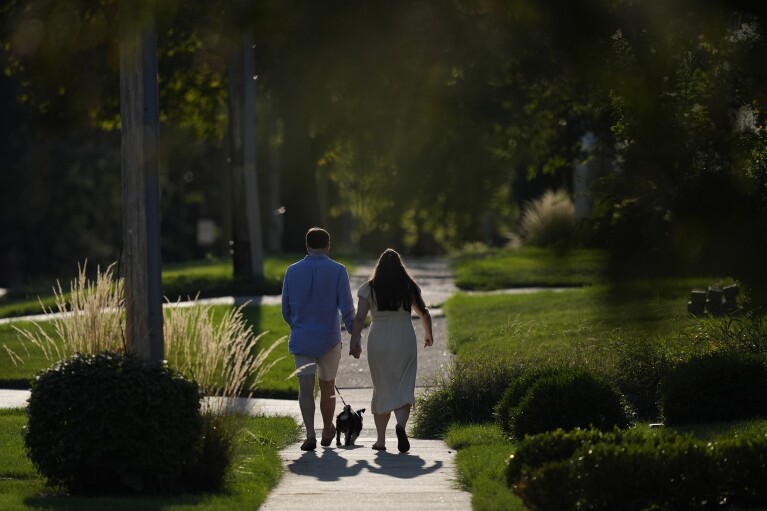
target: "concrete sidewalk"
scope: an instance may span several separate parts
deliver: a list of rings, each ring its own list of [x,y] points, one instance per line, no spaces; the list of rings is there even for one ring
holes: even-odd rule
[[[362,433],[353,446],[335,446],[335,438],[329,447],[317,446],[316,451],[305,452],[300,450],[301,440],[281,452],[286,470],[279,484],[271,493],[261,509],[268,511],[293,511],[299,509],[345,511],[379,509],[414,510],[430,509],[451,510],[471,510],[471,494],[458,489],[455,479],[454,453],[442,441],[410,439],[411,449],[407,454],[399,453],[394,428],[395,422],[393,414],[387,429],[387,451],[373,451],[372,446],[376,439],[376,431],[370,409],[372,388],[339,388],[340,396],[355,409],[365,408]],[[317,402],[316,424],[319,437],[322,423]],[[296,401],[294,412],[300,425],[300,411]],[[262,403],[262,412],[269,413],[269,403]],[[338,398],[336,411],[340,412],[344,403]]]

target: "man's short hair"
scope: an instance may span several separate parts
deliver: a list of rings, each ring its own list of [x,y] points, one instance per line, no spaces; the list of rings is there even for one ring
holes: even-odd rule
[[[317,227],[313,227],[307,232],[306,237],[306,245],[311,249],[325,249],[329,247],[330,239],[329,233],[323,229]]]

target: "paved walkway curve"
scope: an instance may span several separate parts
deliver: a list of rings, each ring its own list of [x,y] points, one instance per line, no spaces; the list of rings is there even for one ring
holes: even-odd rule
[[[318,446],[316,451],[307,453],[300,450],[300,442],[290,446],[282,452],[286,470],[280,483],[271,493],[261,509],[266,511],[321,510],[356,510],[379,509],[414,510],[432,509],[449,510],[471,510],[471,494],[458,488],[454,462],[455,453],[439,440],[411,439],[411,450],[404,455],[397,451],[393,415],[387,430],[387,452],[377,452],[372,449],[376,434],[370,407],[372,391],[365,350],[359,360],[344,354],[337,379],[340,396],[355,409],[366,408],[367,412],[363,414],[363,430],[354,447],[336,447],[334,440],[329,448]],[[446,322],[438,307],[456,290],[446,261],[437,259],[405,261],[423,291],[425,301],[432,310],[435,345],[425,349],[422,344],[423,334],[419,319],[414,319],[418,340],[418,384],[422,385],[426,379],[445,370],[452,357],[447,347]],[[357,288],[372,272],[373,262],[360,264],[351,279],[354,295]],[[322,425],[318,402],[315,424]],[[341,399],[337,399],[337,412],[343,405]],[[301,422],[299,409],[296,402],[297,421]],[[344,333],[344,343],[348,346],[349,335]],[[367,335],[363,333],[363,349]]]

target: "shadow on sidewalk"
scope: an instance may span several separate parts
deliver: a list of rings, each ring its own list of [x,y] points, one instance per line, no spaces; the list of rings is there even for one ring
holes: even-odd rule
[[[309,451],[301,455],[301,457],[286,466],[289,471],[298,475],[314,477],[321,481],[337,481],[343,478],[352,477],[360,473],[364,467],[365,463],[361,461],[358,461],[352,465],[348,465],[350,461],[338,455],[337,451],[332,448],[326,448],[319,451],[319,455],[314,451]]]
[[[404,454],[396,454],[385,451],[378,451],[375,456],[374,465],[370,465],[364,460],[361,461],[371,473],[400,478],[407,479],[423,476],[441,469],[443,465],[442,461],[435,461],[432,466],[427,467],[425,461],[420,457],[416,455]]]
[[[420,457],[416,455],[393,453],[380,451],[375,453],[372,463],[367,460],[350,460],[338,454],[347,451],[358,450],[358,446],[338,450],[331,448],[303,453],[300,457],[287,465],[288,470],[297,475],[313,477],[321,481],[338,481],[344,478],[356,476],[364,470],[374,474],[404,479],[410,479],[429,474],[440,470],[443,465],[443,461],[435,461],[432,465],[427,467],[425,461]]]

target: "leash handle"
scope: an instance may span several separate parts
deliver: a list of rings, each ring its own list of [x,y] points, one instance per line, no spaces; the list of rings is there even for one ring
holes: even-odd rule
[[[345,401],[341,395],[337,386],[334,385],[336,391],[336,395],[341,398],[342,402],[343,402],[344,406],[346,406],[346,402]]]

